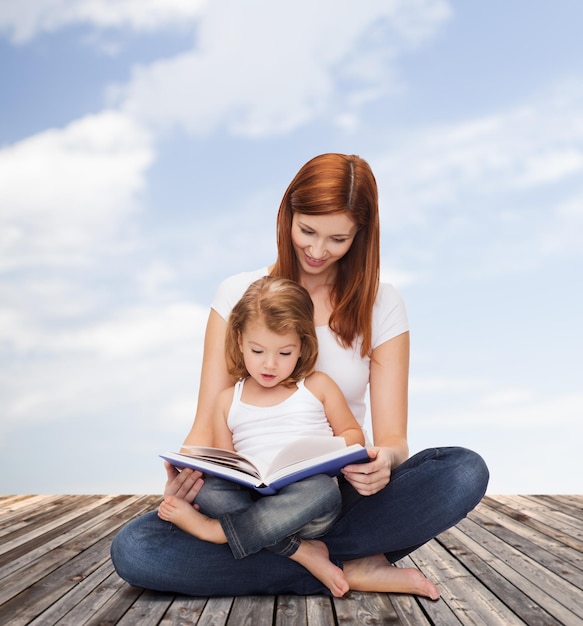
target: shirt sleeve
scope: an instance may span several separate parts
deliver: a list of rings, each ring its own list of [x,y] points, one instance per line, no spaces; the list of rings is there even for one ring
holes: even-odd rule
[[[256,280],[268,274],[268,268],[264,267],[259,270],[248,272],[243,272],[229,277],[222,281],[216,291],[211,304],[211,308],[215,310],[223,319],[227,319],[232,309],[242,296],[249,285]]]
[[[373,328],[372,345],[373,349],[391,339],[409,330],[409,324],[405,304],[402,297],[392,284],[385,283],[380,283],[373,311]]]

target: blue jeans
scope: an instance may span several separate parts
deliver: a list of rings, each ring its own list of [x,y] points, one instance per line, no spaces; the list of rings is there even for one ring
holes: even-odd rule
[[[201,512],[220,521],[234,557],[240,559],[265,548],[275,553],[288,557],[295,553],[302,539],[312,539],[323,535],[333,524],[341,512],[342,502],[339,488],[333,478],[320,474],[286,486],[275,495],[254,497],[253,491],[233,482],[212,476],[206,476],[204,485],[196,499]]]
[[[390,562],[395,562],[464,518],[479,502],[485,493],[489,477],[487,466],[478,454],[463,448],[434,448],[418,453],[396,468],[388,485],[374,496],[362,497],[346,482],[342,483],[343,510],[338,520],[322,538],[329,548],[331,560],[341,567],[343,561],[384,553]],[[261,550],[244,559],[236,560],[227,544],[217,545],[199,540],[160,519],[154,511],[132,521],[119,532],[112,542],[111,556],[118,574],[130,584],[150,589],[199,596],[300,594],[330,594],[329,590],[298,563],[266,550]]]

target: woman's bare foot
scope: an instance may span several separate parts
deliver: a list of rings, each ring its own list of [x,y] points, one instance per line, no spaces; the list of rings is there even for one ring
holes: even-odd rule
[[[343,570],[330,561],[328,549],[323,542],[315,540],[302,540],[298,549],[290,558],[303,566],[327,587],[335,597],[341,597],[350,589]]]
[[[184,531],[200,539],[218,544],[227,543],[227,539],[219,521],[202,514],[186,501],[172,495],[165,497],[158,510],[158,516],[162,519],[173,523]]]
[[[440,593],[438,588],[418,570],[414,568],[401,568],[391,565],[383,555],[376,555],[344,562],[344,573],[351,590],[375,592],[389,592],[410,594],[428,597],[433,600],[438,600]]]

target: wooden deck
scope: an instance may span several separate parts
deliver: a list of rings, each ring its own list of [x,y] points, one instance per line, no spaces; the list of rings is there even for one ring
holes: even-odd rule
[[[314,596],[195,598],[146,591],[129,586],[115,574],[108,554],[112,537],[126,521],[158,505],[160,496],[0,496],[0,625],[72,625],[207,625],[222,626],[369,624],[436,625],[480,624],[487,625],[570,626],[583,625],[583,496],[488,496],[469,517],[401,562],[405,567],[414,564],[439,585],[443,597],[435,602],[403,595],[352,592],[342,599]]]

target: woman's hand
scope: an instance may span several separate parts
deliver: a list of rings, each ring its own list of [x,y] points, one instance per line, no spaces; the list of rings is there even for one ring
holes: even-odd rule
[[[188,468],[179,471],[168,462],[164,462],[167,475],[167,480],[163,496],[174,495],[190,503],[192,503],[195,498],[198,494],[203,484],[202,472]]]
[[[367,463],[349,465],[342,469],[342,473],[346,479],[356,490],[360,494],[364,496],[372,495],[383,489],[390,482],[393,455],[390,448],[378,447],[367,448],[368,455],[371,461]]]

